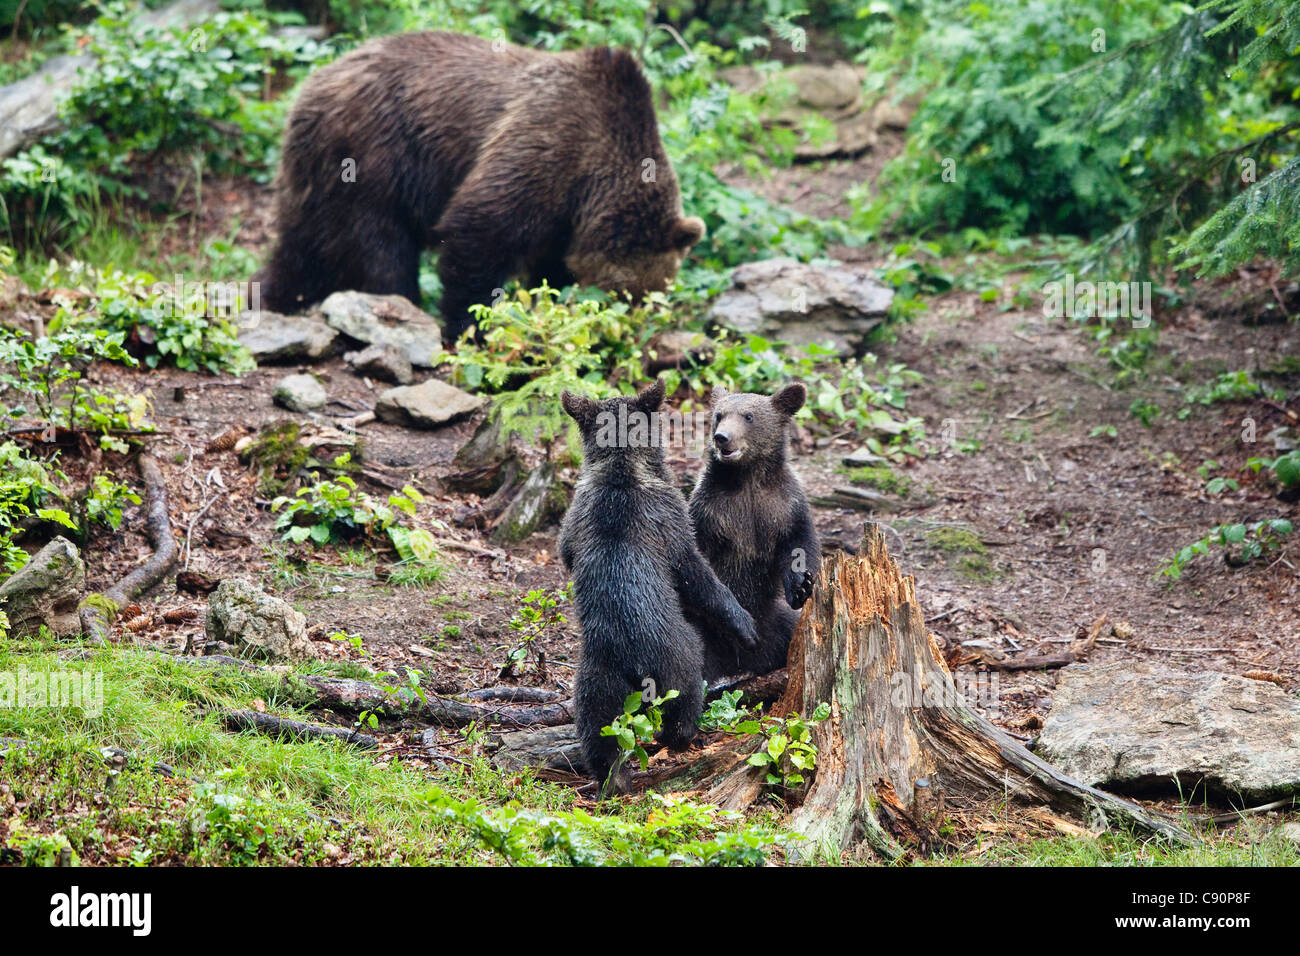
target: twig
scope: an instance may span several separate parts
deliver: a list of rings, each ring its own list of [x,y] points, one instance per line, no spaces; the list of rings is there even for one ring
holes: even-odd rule
[[[192,533],[197,523],[203,516],[226,492],[223,487],[209,500],[204,504],[190,522],[185,536],[185,555],[183,569],[188,570],[190,561]]]

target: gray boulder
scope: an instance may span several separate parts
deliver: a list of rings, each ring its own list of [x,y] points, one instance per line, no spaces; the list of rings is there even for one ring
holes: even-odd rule
[[[716,323],[743,334],[754,334],[800,346],[817,343],[847,355],[863,345],[868,334],[886,319],[894,292],[863,271],[841,266],[804,264],[789,258],[775,258],[745,264],[732,271],[732,286],[717,299],[710,316]]]
[[[1085,783],[1127,793],[1163,792],[1197,799],[1206,793],[1250,801],[1275,799],[1300,790],[1300,701],[1275,685],[1221,672],[1186,673],[1144,660],[1072,666],[1063,671],[1055,692],[1053,707],[1040,736],[1039,752],[1046,760]]]
[[[328,399],[324,388],[314,376],[309,374],[296,374],[284,377],[276,385],[273,395],[274,403],[292,412],[304,413],[322,408]]]
[[[320,320],[305,316],[289,316],[267,311],[246,311],[239,318],[239,340],[249,351],[259,364],[265,363],[323,359],[331,353],[339,333]]]
[[[442,350],[441,329],[432,318],[400,295],[379,295],[350,291],[332,293],[318,308],[328,325],[349,337],[368,344],[388,343],[404,350],[413,367],[432,368],[435,355]]]
[[[21,568],[0,585],[0,608],[9,618],[12,635],[16,637],[35,637],[43,624],[57,637],[72,637],[81,632],[77,608],[84,595],[86,586],[85,567],[77,547],[64,537],[58,536],[48,543]]]
[[[387,390],[379,396],[375,409],[376,417],[387,423],[419,428],[436,428],[472,413],[485,404],[486,400],[483,396],[476,396],[436,379],[430,379],[417,385],[402,386]]]
[[[395,345],[381,342],[367,347],[359,351],[346,353],[343,359],[359,374],[402,385],[411,384],[414,376],[412,365],[405,350]]]
[[[300,660],[311,656],[305,616],[280,599],[266,594],[246,581],[224,580],[209,597],[205,628],[208,641],[231,645],[237,651],[246,655],[276,660]]]

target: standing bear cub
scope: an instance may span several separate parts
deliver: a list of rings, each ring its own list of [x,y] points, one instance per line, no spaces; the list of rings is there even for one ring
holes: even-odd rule
[[[806,402],[806,386],[794,382],[771,396],[729,393],[717,386],[711,395],[712,451],[688,503],[699,549],[717,574],[755,620],[759,636],[757,647],[746,649],[711,641],[705,647],[705,674],[708,679],[744,671],[763,673],[785,666],[788,647],[802,607],[810,595],[819,560],[819,543],[802,486],[787,462],[787,430],[793,416]]]
[[[308,78],[289,116],[277,182],[279,240],[265,268],[256,276],[264,309],[295,312],[340,289],[399,294],[419,303],[418,262],[422,249],[436,248],[443,295],[441,309],[448,337],[455,338],[473,323],[467,307],[489,302],[508,278],[520,276],[532,285],[591,285],[636,297],[671,286],[685,253],[704,235],[701,219],[683,217],[678,182],[660,140],[650,87],[631,54],[607,47],[549,53],[452,33],[427,32],[387,36],[369,42]]]
[[[684,499],[665,463],[660,429],[643,426],[660,409],[665,389],[660,380],[637,396],[596,401],[565,391],[561,402],[582,433],[584,459],[574,498],[564,520],[559,539],[560,558],[572,575],[576,607],[582,633],[582,655],[575,688],[576,724],[589,774],[617,790],[627,786],[624,776],[607,781],[618,752],[614,739],[600,734],[623,710],[624,700],[634,692],[650,690],[658,697],[675,688],[680,696],[664,704],[660,742],[677,748],[690,743],[703,708],[702,638],[687,618],[684,607],[694,607],[697,620],[745,646],[753,646],[756,636],[753,620],[711,570],[696,548]]]

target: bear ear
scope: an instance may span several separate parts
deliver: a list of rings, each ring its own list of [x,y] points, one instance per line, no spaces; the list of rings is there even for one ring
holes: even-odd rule
[[[807,398],[807,390],[804,384],[800,382],[794,382],[784,387],[772,396],[771,402],[776,410],[787,416],[792,416],[802,408]]]
[[[583,429],[588,428],[593,420],[597,409],[597,402],[585,396],[566,390],[561,394],[561,402],[564,409],[579,425]]]
[[[657,379],[650,385],[636,396],[635,405],[641,410],[647,412],[657,411],[663,403],[665,395],[665,384],[663,379]]]
[[[719,402],[730,394],[724,385],[719,384],[714,386],[710,394],[710,402],[711,406],[716,406]]]
[[[684,253],[697,243],[704,237],[706,230],[704,222],[699,217],[688,217],[679,220],[673,228],[671,237],[672,247],[676,250]]]

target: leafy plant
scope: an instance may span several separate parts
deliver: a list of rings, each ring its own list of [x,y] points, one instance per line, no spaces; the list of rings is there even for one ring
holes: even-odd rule
[[[568,622],[560,608],[572,599],[572,582],[564,588],[552,590],[537,589],[531,590],[522,598],[519,610],[512,616],[509,626],[518,636],[518,641],[508,654],[498,677],[504,679],[514,675],[518,669],[531,659],[538,674],[545,675],[545,653],[542,649],[542,639]]]
[[[117,481],[108,475],[100,473],[94,477],[85,502],[87,519],[92,523],[96,522],[102,524],[115,531],[121,526],[123,509],[127,503],[139,505],[143,499],[125,484]]]
[[[606,793],[630,757],[635,756],[643,771],[648,767],[648,755],[643,745],[651,742],[662,727],[663,717],[661,709],[663,704],[678,697],[681,693],[676,689],[672,689],[650,701],[646,701],[640,691],[629,694],[624,703],[623,710],[610,724],[601,728],[601,736],[613,737],[620,751],[602,786],[602,794]]]
[[[1181,549],[1163,565],[1159,573],[1173,580],[1179,580],[1187,565],[1192,561],[1211,552],[1213,546],[1225,549],[1225,560],[1232,564],[1245,564],[1281,547],[1284,539],[1294,531],[1291,520],[1276,518],[1248,524],[1240,523],[1216,526],[1203,538]]]
[[[357,493],[357,483],[345,473],[323,481],[317,473],[314,483],[298,490],[294,497],[279,496],[272,501],[272,511],[280,512],[274,527],[282,533],[282,539],[298,543],[310,541],[317,545],[344,543],[362,537],[386,533],[404,559],[414,559],[421,554],[432,554],[427,538],[406,528],[395,537],[390,534],[400,515],[414,516],[423,496],[410,485],[382,502],[363,492]],[[350,452],[334,458],[334,466],[342,470],[350,464]]]
[[[765,784],[787,791],[802,786],[805,781],[804,774],[816,768],[817,748],[812,742],[812,729],[830,716],[830,706],[825,703],[820,704],[809,718],[800,718],[796,713],[784,718],[757,715],[748,708],[740,706],[741,691],[727,692],[710,703],[701,719],[700,726],[707,731],[719,731],[736,736],[761,735],[765,737],[765,744],[747,759],[748,764],[764,769]]]
[[[501,417],[502,432],[540,443],[549,455],[567,448],[577,449],[576,427],[560,407],[560,394],[567,389],[604,396],[613,392],[606,380],[614,376],[630,385],[646,377],[641,364],[642,347],[657,324],[665,324],[666,299],[657,293],[639,307],[602,298],[561,299],[561,292],[544,284],[536,290],[520,290],[490,306],[475,306],[480,342],[463,341],[456,353],[443,353],[442,360],[453,367],[455,380],[473,390],[488,390]]]
[[[67,511],[49,505],[62,497],[56,482],[65,476],[49,466],[30,457],[14,441],[0,442],[0,563],[8,572],[18,571],[28,560],[28,554],[14,543],[14,533],[21,521],[32,515],[67,526],[75,527]]]
[[[211,288],[197,283],[192,291],[169,288],[147,272],[127,273],[111,269],[103,270],[83,269],[90,304],[84,307],[62,306],[51,323],[51,331],[67,328],[106,329],[120,336],[118,340],[140,355],[150,369],[166,362],[184,370],[239,374],[256,367],[247,349],[239,343],[237,330],[230,318],[241,307],[239,287],[224,285]]]
[[[816,765],[817,749],[810,739],[814,727],[830,715],[830,706],[822,702],[811,717],[804,719],[795,714],[787,718],[766,717],[762,722],[761,731],[767,737],[765,746],[747,759],[749,764],[764,769],[766,783],[770,786],[778,786],[785,791],[801,786],[805,781],[803,774],[814,769]]]
[[[756,866],[764,864],[772,849],[794,839],[753,824],[729,831],[724,828],[739,824],[741,815],[670,796],[649,795],[659,806],[642,821],[597,816],[580,809],[569,812],[544,812],[525,809],[516,801],[491,811],[476,799],[457,800],[435,787],[424,796],[425,804],[442,819],[467,830],[477,843],[512,865],[631,866]]]

